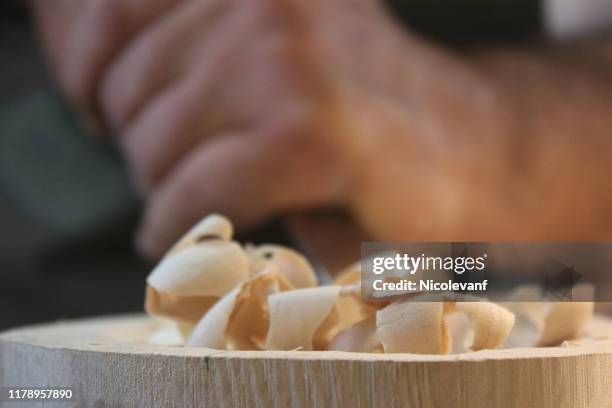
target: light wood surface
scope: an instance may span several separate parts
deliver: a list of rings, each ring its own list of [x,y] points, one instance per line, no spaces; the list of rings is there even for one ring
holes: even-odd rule
[[[364,354],[337,352],[243,352],[149,345],[144,342],[157,324],[143,315],[62,322],[13,330],[0,334],[0,387],[35,386],[71,387],[76,395],[71,407],[190,407],[194,406],[221,407],[227,406],[288,407],[334,406],[343,407],[466,407],[612,408],[612,321],[599,317],[589,326],[586,338],[553,348],[493,350],[457,355],[440,356],[399,354]],[[21,406],[9,403],[3,406]]]

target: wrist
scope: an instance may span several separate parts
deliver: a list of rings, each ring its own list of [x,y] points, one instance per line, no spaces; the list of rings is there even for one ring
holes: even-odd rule
[[[381,101],[369,102],[370,106],[379,105],[371,116],[361,115],[361,120],[369,123],[358,127],[370,130],[362,138],[368,142],[360,160],[362,164],[353,201],[354,210],[367,228],[380,239],[459,240],[492,239],[499,232],[497,222],[510,212],[507,197],[512,195],[512,187],[507,183],[515,160],[513,138],[518,123],[516,110],[500,89],[467,60],[439,49],[420,46],[421,56],[412,52],[406,63],[406,78],[394,91],[401,90],[402,96],[391,99],[387,105]]]

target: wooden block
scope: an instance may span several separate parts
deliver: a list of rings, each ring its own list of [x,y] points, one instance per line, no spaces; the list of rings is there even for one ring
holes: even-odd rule
[[[495,350],[457,355],[364,354],[337,352],[271,352],[218,351],[209,349],[157,346],[144,343],[157,324],[145,316],[127,316],[72,321],[17,329],[0,334],[0,387],[71,387],[75,392],[72,406],[155,407],[223,407],[227,406],[292,407],[330,406],[347,407],[466,407],[612,408],[612,320],[598,316],[589,326],[586,338],[566,343],[563,347]]]

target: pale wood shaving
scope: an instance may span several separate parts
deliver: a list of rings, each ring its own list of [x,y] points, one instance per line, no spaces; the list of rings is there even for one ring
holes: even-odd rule
[[[313,341],[316,331],[330,314],[340,292],[340,286],[323,286],[314,288],[302,289],[272,295],[268,299],[270,318],[270,325],[266,345],[267,350],[289,350],[300,348],[307,350],[313,350]]]
[[[374,316],[372,316],[357,323],[337,334],[329,345],[328,349],[331,350],[353,352],[360,352],[364,353],[373,352],[381,347],[381,346],[376,333],[376,320]]]
[[[290,285],[286,281],[283,276],[274,269],[270,269],[263,272],[237,287],[227,294],[206,313],[202,319],[196,326],[187,342],[186,346],[196,346],[220,349],[234,348],[239,349],[259,349],[262,341],[261,330],[267,326],[267,315],[262,308],[270,294],[289,289]]]
[[[318,282],[314,271],[312,267],[305,257],[292,249],[276,245],[262,245],[257,247],[249,246],[246,249],[250,262],[250,272],[253,276],[267,267],[272,265],[276,267],[280,273],[282,273],[295,288],[304,288],[316,286]]]
[[[442,328],[443,304],[439,302],[416,302],[408,300],[397,301],[378,311],[376,315],[377,335],[386,353],[442,354],[445,350],[445,345],[442,340]]]
[[[224,216],[217,214],[210,214],[195,225],[169,250],[168,255],[175,253],[185,248],[207,240],[216,240],[230,241],[233,235],[233,227],[230,221]]]
[[[556,302],[550,312],[546,317],[542,333],[537,345],[540,346],[550,346],[559,344],[564,341],[575,338],[591,319],[593,314],[593,302]]]
[[[458,302],[454,304],[457,311],[465,313],[472,322],[474,327],[474,335],[471,350],[476,351],[486,349],[494,349],[503,345],[511,331],[515,320],[514,315],[509,311],[503,307],[489,302]]]
[[[235,242],[215,241],[208,241],[185,248],[164,258],[147,278],[147,283],[159,292],[175,294],[185,296],[215,296],[220,297],[234,288],[237,284],[246,280],[249,274],[249,261],[241,246]]]
[[[306,258],[296,251],[278,245],[244,246],[232,241],[233,229],[231,223],[223,216],[214,214],[201,220],[179,240],[147,278],[145,309],[152,315],[171,319],[175,324],[151,336],[151,342],[173,344],[187,337],[186,346],[236,350],[328,350],[369,353],[395,353],[444,354],[498,348],[504,345],[524,345],[527,337],[530,345],[545,346],[559,345],[578,336],[592,316],[593,302],[515,302],[511,296],[509,303],[496,304],[483,299],[454,298],[444,295],[414,294],[410,297],[390,295],[377,302],[363,300],[361,262],[353,264],[340,275],[333,286],[318,286],[314,270]],[[540,295],[534,287],[523,287],[515,292],[516,299]],[[588,288],[580,288],[577,292],[581,299],[588,299]]]

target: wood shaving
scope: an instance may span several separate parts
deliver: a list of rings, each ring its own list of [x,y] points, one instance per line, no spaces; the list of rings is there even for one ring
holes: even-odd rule
[[[302,289],[273,295],[269,297],[270,326],[265,347],[269,350],[290,350],[298,348],[305,350],[313,350],[313,341],[322,340],[327,332],[317,332],[318,329],[330,315],[340,292],[340,286],[323,286],[314,288]]]
[[[376,320],[374,316],[368,318],[358,322],[336,335],[327,349],[331,350],[353,352],[373,352],[381,350],[382,347],[378,338],[376,331]]]
[[[424,302],[405,300],[399,300],[378,311],[376,315],[377,336],[381,343],[386,353],[446,354],[449,349],[450,345],[443,329],[443,304],[439,302]]]
[[[246,251],[250,261],[250,270],[252,275],[255,275],[268,266],[273,265],[284,275],[295,288],[303,288],[312,287],[317,285],[317,279],[312,267],[305,257],[294,250],[277,245],[262,245],[257,247],[253,246],[247,246]]]
[[[467,299],[463,302],[452,301],[446,296],[429,297],[417,294],[410,298],[391,296],[375,303],[364,302],[361,291],[361,276],[360,263],[356,263],[343,271],[332,286],[318,286],[314,270],[306,258],[295,250],[276,245],[244,246],[232,241],[233,227],[224,216],[213,214],[200,221],[178,241],[147,278],[145,309],[151,315],[173,321],[175,325],[163,324],[163,331],[150,336],[151,342],[158,344],[182,343],[187,346],[235,350],[330,350],[350,352],[440,354],[457,353],[510,346],[554,346],[577,337],[593,314],[593,302],[512,302],[496,304],[483,299]],[[533,288],[525,287],[516,293],[517,299],[537,294]]]
[[[265,337],[265,331],[268,324],[267,311],[264,307],[268,295],[292,288],[280,273],[273,269],[268,269],[237,287],[227,294],[206,313],[202,319],[196,326],[186,345],[191,346],[207,347],[217,349],[259,349]],[[262,340],[262,330],[264,331]]]
[[[540,339],[536,346],[551,346],[560,344],[565,340],[574,339],[591,319],[593,314],[593,302],[556,302],[549,313],[546,317]]]
[[[515,347],[536,347],[556,346],[562,344],[564,341],[574,339],[580,335],[584,328],[592,319],[594,307],[594,302],[556,302],[546,301],[539,288],[532,286],[524,286],[516,289],[509,299],[541,299],[537,301],[519,301],[503,303],[506,307],[516,314],[517,323],[514,327],[510,335],[508,346]],[[593,299],[593,289],[590,285],[581,284],[574,288],[574,298],[583,299]]]
[[[474,327],[473,343],[470,349],[474,351],[497,348],[503,345],[510,333],[514,324],[515,318],[513,314],[502,306],[488,302],[458,302],[453,305],[456,311],[464,313],[472,322]]]
[[[341,272],[336,280],[336,284],[346,288],[344,292],[345,296],[339,297],[336,304],[336,308],[339,317],[338,324],[338,331],[341,331],[366,318],[373,316],[377,310],[374,307],[366,304],[362,301],[360,289],[361,275],[360,261]]]

